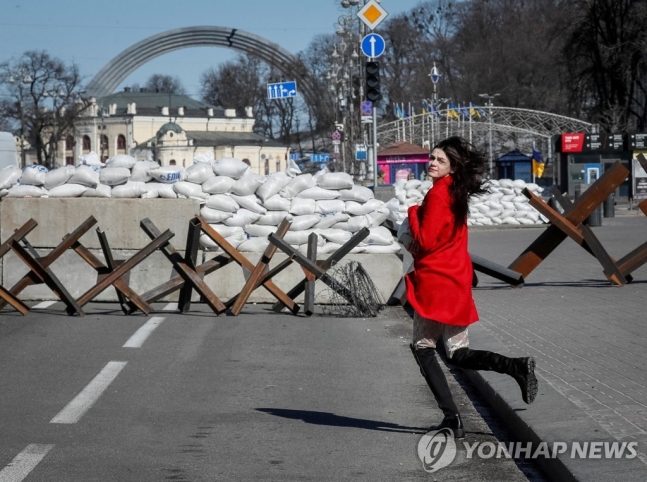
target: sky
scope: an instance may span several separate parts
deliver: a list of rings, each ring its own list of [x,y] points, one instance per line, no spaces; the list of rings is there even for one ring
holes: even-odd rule
[[[333,33],[338,19],[346,12],[339,4],[339,0],[154,0],[0,0],[0,63],[17,59],[25,52],[31,50],[45,50],[52,56],[78,66],[86,84],[113,58],[132,45],[151,36],[176,28],[208,25],[240,29],[268,39],[294,54],[304,50],[317,34]],[[118,89],[137,83],[143,85],[152,74],[165,74],[179,77],[188,94],[198,98],[200,73],[236,57],[237,52],[220,47],[198,47],[178,50],[153,59],[133,72]],[[381,6],[392,16],[405,12],[419,4],[421,0],[381,0]]]

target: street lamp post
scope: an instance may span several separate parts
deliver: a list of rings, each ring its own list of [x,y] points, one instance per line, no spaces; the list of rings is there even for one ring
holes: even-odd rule
[[[26,68],[21,66],[15,73],[11,71],[8,81],[11,84],[17,83],[19,91],[19,97],[20,119],[21,126],[20,131],[21,159],[21,167],[26,166],[26,159],[24,141],[24,114],[23,91],[22,85],[30,85],[33,81]],[[14,75],[18,78],[17,79],[13,77]]]
[[[501,94],[497,93],[491,96],[487,94],[479,94],[479,97],[485,98],[488,102],[489,112],[489,173],[491,177],[493,174],[493,161],[492,138],[492,100]]]

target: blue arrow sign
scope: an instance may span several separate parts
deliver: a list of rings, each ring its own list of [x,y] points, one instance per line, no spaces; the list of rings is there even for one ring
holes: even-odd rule
[[[297,97],[297,90],[296,81],[290,81],[279,83],[267,84],[267,89],[268,99],[279,99],[293,97]]]
[[[312,154],[310,158],[311,162],[318,163],[329,162],[329,154]]]
[[[385,41],[383,37],[378,34],[372,33],[364,37],[361,43],[361,50],[367,57],[372,58],[376,58],[380,56],[384,53],[385,49]]]

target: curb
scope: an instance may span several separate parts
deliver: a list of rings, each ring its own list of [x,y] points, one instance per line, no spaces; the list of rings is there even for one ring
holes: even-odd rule
[[[614,438],[586,413],[549,385],[541,375],[541,359],[537,359],[539,392],[534,404],[527,406],[521,399],[518,385],[508,377],[492,372],[477,372],[469,370],[462,370],[468,378],[508,427],[516,440],[523,443],[532,442],[534,448],[541,442],[583,442],[590,441],[617,442]],[[645,466],[638,458],[630,459],[576,459],[561,454],[554,458],[538,458],[533,460],[546,474],[551,481],[586,482],[593,480],[602,480],[645,481]],[[510,350],[477,323],[470,326],[470,345],[474,342],[474,348],[489,350],[512,356],[524,356],[520,353],[509,353]]]

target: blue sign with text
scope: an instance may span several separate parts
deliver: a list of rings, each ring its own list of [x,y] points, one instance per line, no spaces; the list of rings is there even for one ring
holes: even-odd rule
[[[311,162],[319,163],[328,162],[329,162],[330,159],[329,154],[312,154],[310,158]]]
[[[290,82],[285,82],[269,84],[267,85],[267,89],[268,99],[277,99],[288,98],[297,96],[297,88],[296,81],[288,81]]]

